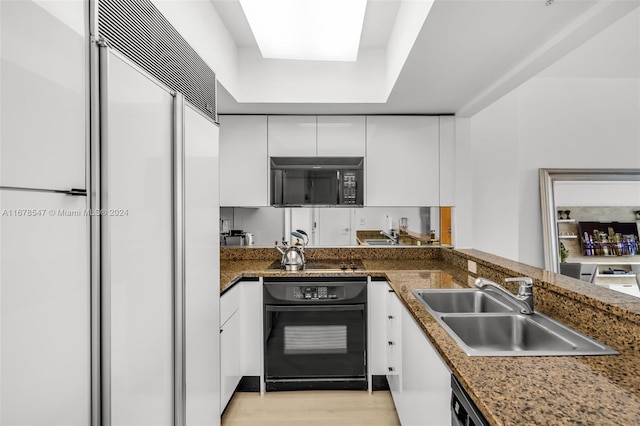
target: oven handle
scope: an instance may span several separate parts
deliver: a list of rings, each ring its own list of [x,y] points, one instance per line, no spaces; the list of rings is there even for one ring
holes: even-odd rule
[[[292,312],[309,311],[309,310],[326,312],[333,311],[364,311],[364,305],[359,304],[357,305],[345,305],[319,306],[315,305],[295,306],[282,306],[266,305],[265,307],[266,311],[271,312]]]

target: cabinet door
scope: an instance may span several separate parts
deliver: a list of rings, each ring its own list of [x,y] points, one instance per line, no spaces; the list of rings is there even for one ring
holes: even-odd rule
[[[243,116],[221,115],[220,123],[220,206],[252,207],[268,206],[269,178],[267,144],[267,116]]]
[[[262,293],[262,286],[260,281],[252,281],[246,280],[238,283],[240,294],[240,324],[241,330],[240,334],[241,348],[239,355],[241,362],[241,376],[262,376],[263,364],[263,316]]]
[[[367,116],[366,205],[371,206],[435,206],[439,204],[439,117],[413,116]]]
[[[387,350],[387,378],[395,407],[402,424],[410,424],[405,422],[407,406],[407,400],[403,392],[402,373],[403,369],[402,360],[402,318],[401,303],[394,292],[387,288],[387,340],[386,344]]]
[[[236,313],[239,309],[240,299],[240,283],[238,283],[232,287],[225,292],[220,298],[220,323],[221,325],[227,322],[232,315]]]
[[[440,133],[440,197],[439,206],[455,206],[455,116],[443,116],[439,117]]]
[[[365,157],[365,116],[317,116],[317,154],[322,157],[331,156],[346,156]]]
[[[301,156],[306,157],[312,157],[317,155],[316,139],[316,116],[268,116],[268,155],[271,157]]]
[[[403,365],[402,378],[404,397],[407,401],[402,419],[402,424],[423,425],[442,425],[449,424],[451,417],[449,403],[451,391],[450,386],[450,372],[414,318],[403,305],[402,310],[402,323],[403,327],[402,348]]]
[[[90,417],[90,301],[88,216],[69,215],[87,208],[86,198],[40,192],[0,190],[0,227],[2,237],[0,241],[0,294],[0,387],[1,425],[87,425]],[[17,215],[23,209],[42,210],[42,215],[33,216]]]
[[[220,366],[221,378],[220,413],[223,412],[231,398],[241,378],[240,349],[240,335],[239,337],[240,325],[239,315],[237,312],[220,328]]]
[[[85,188],[85,142],[87,138],[87,67],[88,37],[87,33],[88,1],[48,2],[24,1],[2,1],[1,12],[0,37],[2,41],[0,83],[2,90],[0,101],[0,185],[27,188],[56,189]]]
[[[388,288],[386,281],[373,281],[369,284],[368,297],[368,310],[369,314],[368,325],[369,336],[368,337],[369,346],[368,350],[369,358],[369,373],[372,375],[388,375],[386,351],[387,351],[387,311],[386,307]]]

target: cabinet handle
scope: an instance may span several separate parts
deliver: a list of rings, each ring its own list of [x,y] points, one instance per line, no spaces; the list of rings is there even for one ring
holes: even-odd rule
[[[392,341],[388,341],[388,345],[390,346],[394,345],[394,342]]]
[[[394,372],[396,370],[392,367],[388,367],[388,371],[390,372]]]
[[[390,315],[388,317],[389,321],[390,320],[394,319],[394,316]]]
[[[220,329],[220,333],[224,332],[223,331],[223,329]]]
[[[396,292],[392,289],[388,289],[388,292],[390,293],[394,293]]]

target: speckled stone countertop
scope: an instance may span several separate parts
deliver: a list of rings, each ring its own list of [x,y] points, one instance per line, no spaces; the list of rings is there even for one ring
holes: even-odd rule
[[[363,260],[366,270],[355,274],[386,277],[400,299],[414,316],[451,370],[492,425],[640,425],[640,316],[635,310],[635,299],[606,292],[592,297],[583,293],[578,281],[477,251],[447,250],[441,255],[422,256],[416,251],[400,255],[400,259],[371,257]],[[622,354],[613,356],[539,357],[468,357],[410,292],[417,288],[468,288],[477,276],[484,276],[497,282],[516,274],[532,276],[535,284],[536,309],[618,350]],[[265,270],[273,261],[273,257],[269,260],[221,260],[221,291],[241,278],[291,273]],[[468,258],[478,262],[478,274],[468,273],[466,267]],[[605,301],[607,297],[616,298],[611,306]]]

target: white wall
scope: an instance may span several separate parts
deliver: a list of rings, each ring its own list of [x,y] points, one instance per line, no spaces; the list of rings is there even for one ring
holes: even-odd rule
[[[635,10],[538,75],[474,116],[470,118],[471,186],[459,187],[461,203],[471,201],[471,212],[458,212],[468,222],[459,224],[463,229],[471,223],[473,248],[541,267],[544,263],[538,175],[538,168],[640,168],[640,11]]]

